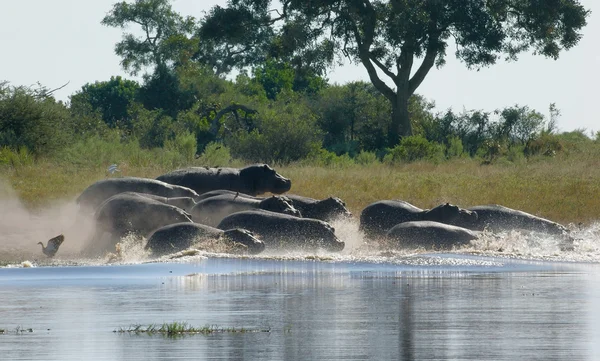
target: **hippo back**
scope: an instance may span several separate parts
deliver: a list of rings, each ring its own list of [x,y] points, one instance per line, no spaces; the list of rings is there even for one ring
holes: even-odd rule
[[[340,217],[344,217],[347,218],[352,216],[351,212],[346,208],[346,204],[339,198],[335,197],[331,197],[321,200],[296,195],[288,194],[286,196],[290,199],[295,208],[299,210],[303,217],[308,218],[319,219],[325,221],[330,221]]]
[[[405,201],[393,200],[382,200],[371,204],[364,208],[360,216],[360,229],[363,230],[368,237],[377,237],[385,235],[386,232],[397,224],[405,222],[416,221],[420,219],[420,215],[423,210]]]
[[[137,233],[144,236],[156,229],[169,224],[181,222],[191,222],[190,214],[177,207],[160,202],[156,200],[135,194],[117,194],[106,201],[99,207],[95,214],[96,222],[106,230],[117,235],[123,235],[127,233]]]
[[[468,244],[470,241],[478,238],[478,233],[467,229],[437,222],[431,221],[412,221],[398,224],[390,229],[386,234],[387,241],[399,247],[419,247],[439,249],[452,249],[453,247]]]
[[[424,211],[420,215],[420,220],[434,221],[436,222],[469,228],[468,225],[472,225],[476,224],[478,217],[477,212],[464,209],[450,203],[446,203]]]
[[[243,193],[238,192],[229,190],[221,189],[217,189],[219,190],[215,190],[200,194],[197,200],[196,201],[198,202],[207,198],[209,198],[222,195],[228,195],[253,199],[259,199],[259,198]]]
[[[521,211],[498,205],[485,205],[470,207],[469,210],[474,211],[478,214],[478,220],[472,229],[481,230],[485,228],[496,231],[519,229],[549,234],[559,236],[566,236],[569,232],[565,227],[555,222]]]
[[[148,238],[145,249],[150,251],[155,255],[163,255],[178,252],[187,249],[204,241],[213,241],[218,240],[225,241],[232,244],[236,243],[242,246],[246,253],[255,254],[260,253],[264,248],[264,244],[247,231],[238,229],[224,231],[219,229],[208,226],[195,223],[177,223],[162,227],[153,232]],[[234,250],[239,247],[233,247]]]
[[[302,249],[313,250],[317,248],[323,248],[332,251],[341,251],[345,244],[336,237],[334,228],[326,222],[314,219],[300,218],[288,215],[261,210],[251,210],[232,214],[224,218],[217,227],[221,229],[241,228],[246,229],[257,235],[266,245],[267,250],[280,249]]]
[[[221,168],[193,167],[176,170],[160,176],[156,179],[172,184],[175,184],[193,189],[200,194],[215,190],[229,190],[254,196],[261,193],[270,192],[278,194],[283,193],[289,190],[291,186],[291,181],[278,174],[278,173],[266,164],[258,164],[239,169],[235,168]]]
[[[161,227],[154,231],[148,238],[144,249],[151,251],[155,255],[163,255],[178,252],[190,248],[196,242],[205,239],[217,239],[222,236],[223,231],[212,227],[195,223],[185,222],[181,223],[175,223]]]
[[[82,209],[93,211],[103,202],[114,195],[125,192],[132,192],[149,194],[162,197],[187,197],[194,198],[199,197],[197,193],[191,189],[151,179],[132,177],[125,177],[121,178],[112,178],[98,181],[86,188],[76,200]]]

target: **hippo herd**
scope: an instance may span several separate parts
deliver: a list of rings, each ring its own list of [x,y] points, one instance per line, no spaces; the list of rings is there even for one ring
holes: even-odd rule
[[[291,189],[291,182],[266,164],[255,164],[240,169],[197,167],[176,170],[153,179],[130,177],[104,179],[87,187],[77,199],[81,215],[93,217],[96,229],[85,253],[92,255],[100,255],[113,250],[123,237],[129,234],[139,235],[145,241],[144,248],[154,255],[159,256],[175,253],[210,242],[218,241],[230,246],[231,251],[254,254],[266,251],[312,250],[322,249],[333,252],[343,251],[345,243],[337,237],[330,222],[338,218],[352,216],[341,199],[334,197],[320,200],[286,193]],[[497,205],[480,206],[464,209],[448,203],[429,209],[421,209],[407,202],[398,200],[383,200],[368,205],[360,214],[360,229],[368,239],[386,241],[395,247],[417,247],[448,249],[465,244],[477,238],[485,228],[493,231],[515,229],[538,232],[571,240],[567,229],[559,224],[527,213]],[[275,194],[267,197],[258,197],[265,193]]]

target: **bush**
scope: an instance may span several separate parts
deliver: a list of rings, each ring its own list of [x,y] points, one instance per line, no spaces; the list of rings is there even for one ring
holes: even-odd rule
[[[336,155],[335,153],[319,147],[313,150],[306,158],[302,163],[307,165],[328,167],[341,168],[346,168],[355,164],[354,160],[347,154],[340,155]]]
[[[72,131],[70,122],[71,118],[68,110],[62,102],[57,102],[51,97],[45,95],[45,87],[35,90],[25,87],[13,87],[0,82],[0,146],[6,146],[15,151],[24,146],[34,155],[49,155],[69,142]]]
[[[420,160],[424,160],[441,161],[444,157],[443,146],[436,142],[430,142],[422,136],[418,135],[412,136],[404,137],[397,146],[388,150],[388,154],[384,157],[384,161],[388,163],[407,162],[412,162]]]
[[[177,134],[173,140],[166,140],[164,148],[168,151],[173,151],[179,153],[184,161],[189,162],[193,161],[195,157],[197,145],[195,136],[189,132],[187,131]]]
[[[365,165],[373,164],[375,163],[379,163],[379,161],[375,152],[363,151],[361,151],[355,158],[354,160],[356,164]]]
[[[446,157],[449,159],[453,158],[462,157],[465,155],[464,148],[461,139],[455,136],[449,136],[448,139],[448,144],[446,150]]]
[[[253,129],[249,131],[241,128],[226,138],[226,144],[230,147],[233,157],[252,162],[271,162],[287,163],[303,159],[314,149],[319,147],[323,136],[316,125],[314,116],[306,106],[297,102],[298,98],[290,96],[287,100],[282,92],[277,101],[259,109],[257,118],[252,125]],[[234,128],[230,124],[229,129]]]
[[[200,164],[204,166],[213,167],[217,167],[228,166],[231,162],[231,156],[229,148],[222,144],[216,142],[212,142],[205,147],[204,151],[197,160],[196,163]]]

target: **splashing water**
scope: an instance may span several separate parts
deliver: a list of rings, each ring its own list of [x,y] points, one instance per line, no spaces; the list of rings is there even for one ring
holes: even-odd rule
[[[135,264],[149,262],[184,262],[210,257],[243,257],[288,260],[353,261],[378,263],[385,262],[403,262],[408,259],[416,260],[420,255],[436,253],[436,250],[420,248],[405,249],[387,248],[384,243],[366,239],[360,230],[357,219],[341,219],[331,222],[339,239],[346,243],[345,249],[339,253],[330,253],[323,250],[307,252],[295,251],[274,253],[268,251],[255,256],[243,256],[226,253],[228,249],[218,242],[210,243],[171,255],[153,259],[144,248],[145,240],[135,236],[127,236],[121,240],[114,252],[97,258],[84,257],[81,255],[93,233],[94,227],[93,222],[78,216],[78,206],[72,201],[57,202],[50,207],[33,212],[26,209],[11,189],[0,182],[0,266],[17,267],[119,264]],[[575,262],[600,262],[600,222],[584,227],[569,225],[575,242],[573,251],[562,251],[558,240],[543,235],[509,231],[492,234],[484,232],[478,239],[465,246],[456,248],[446,253],[497,257]],[[42,254],[41,248],[36,242],[44,242],[61,233],[65,235],[65,241],[54,258],[48,258]]]

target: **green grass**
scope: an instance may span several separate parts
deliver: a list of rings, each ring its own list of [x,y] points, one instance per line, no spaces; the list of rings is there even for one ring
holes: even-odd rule
[[[200,328],[192,326],[185,322],[174,322],[170,323],[163,323],[162,325],[152,324],[147,326],[137,325],[133,325],[126,328],[120,328],[112,332],[119,333],[142,334],[160,334],[173,337],[174,336],[193,334],[200,334],[207,335],[219,333],[238,333],[261,332],[271,332],[267,329],[262,329],[256,330],[244,328],[224,328],[213,325],[208,325]]]
[[[600,153],[595,151],[561,155],[553,158],[544,157],[512,163],[505,161],[490,165],[482,165],[480,160],[468,159],[458,159],[440,163],[420,162],[390,165],[378,163],[364,165],[350,164],[323,166],[314,166],[303,163],[281,166],[274,165],[279,172],[292,180],[292,193],[318,198],[337,196],[346,202],[350,210],[357,216],[364,207],[375,201],[385,199],[402,199],[422,208],[429,208],[444,202],[454,203],[464,207],[495,203],[518,209],[563,223],[588,223],[598,220],[600,209]],[[185,163],[174,163],[160,158],[159,150],[146,151],[156,156],[156,162],[151,162],[144,150],[134,149],[131,154],[126,152],[108,156],[101,162],[79,162],[72,159],[64,160],[40,160],[17,166],[0,166],[0,200],[10,194],[3,190],[3,183],[7,184],[30,210],[46,206],[57,200],[75,199],[85,188],[94,182],[112,176],[105,171],[110,164],[117,163],[121,172],[115,176],[154,177],[179,167],[204,165],[200,159]],[[221,166],[242,166],[240,162],[230,162]],[[88,153],[80,157],[94,157]]]

